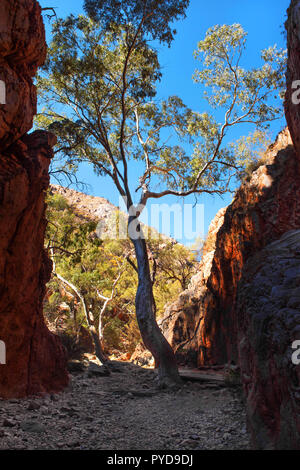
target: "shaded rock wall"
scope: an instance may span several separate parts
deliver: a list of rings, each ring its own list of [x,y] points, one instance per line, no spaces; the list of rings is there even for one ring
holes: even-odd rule
[[[253,447],[261,449],[300,449],[300,365],[292,361],[293,343],[300,338],[300,92],[295,93],[300,87],[300,0],[292,0],[286,24],[288,44],[287,88],[285,102],[285,110],[291,138],[287,130],[280,134],[275,144],[268,149],[268,164],[259,168],[253,175],[250,182],[242,186],[231,204],[227,209],[216,233],[212,230],[210,236],[215,239],[215,248],[208,262],[204,259],[205,276],[201,273],[195,277],[190,287],[168,311],[162,325],[180,360],[195,365],[225,363],[233,360],[239,364],[246,402],[248,426],[251,433]]]
[[[286,23],[288,46],[287,85],[285,104],[286,117],[295,149],[294,162],[294,175],[289,170],[290,164],[282,175],[283,194],[286,198],[286,207],[289,203],[296,208],[292,212],[282,213],[282,227],[287,231],[281,238],[250,258],[244,267],[243,274],[238,290],[237,305],[238,343],[239,360],[246,401],[248,422],[254,447],[262,449],[300,449],[300,366],[292,361],[292,346],[294,341],[300,339],[300,230],[288,231],[288,228],[299,228],[298,211],[295,198],[299,200],[300,122],[300,92],[295,93],[295,87],[300,90],[300,0],[292,0]],[[274,235],[277,239],[278,232],[274,226]],[[290,182],[292,191],[286,191]],[[285,215],[291,216],[290,223]]]
[[[178,301],[168,308],[161,326],[176,352],[179,362],[188,362],[192,365],[210,365],[223,364],[231,361],[238,362],[237,333],[238,332],[236,298],[238,285],[242,275],[245,262],[255,253],[290,230],[300,228],[300,161],[293,149],[289,133],[286,129],[278,137],[275,144],[268,149],[268,164],[260,167],[252,176],[251,180],[239,189],[231,205],[218,215],[213,223],[209,236],[215,237],[215,246],[213,251],[205,257],[202,267],[205,277],[201,273],[194,278],[188,291],[183,292]]]
[[[205,351],[200,338],[201,323],[203,322],[208,303],[213,306],[213,297],[210,291],[207,287],[207,283],[210,276],[216,247],[216,239],[218,232],[224,221],[226,210],[224,207],[217,214],[215,218],[210,225],[207,240],[198,273],[193,277],[187,290],[183,291],[175,302],[170,304],[166,309],[164,317],[158,322],[168,340],[172,346],[176,354],[177,360],[180,364],[195,366],[204,364],[203,355]]]
[[[293,345],[294,340],[300,340],[300,230],[287,232],[277,241],[272,243],[249,259],[244,268],[243,276],[239,286],[237,304],[239,361],[246,400],[248,422],[252,437],[252,442],[255,447],[261,449],[300,449],[300,366],[292,363]]]
[[[248,422],[253,444],[256,448],[267,449],[300,449],[300,366],[292,361],[292,346],[294,341],[300,339],[300,230],[288,231],[288,227],[299,229],[298,210],[286,213],[291,217],[290,223],[283,212],[282,217],[282,225],[286,227],[286,232],[281,238],[250,258],[244,267],[241,281],[239,285],[237,302],[238,342],[239,361],[246,400]],[[287,88],[285,100],[285,114],[295,150],[294,163],[294,175],[287,168],[284,174],[283,194],[286,198],[286,205],[294,205],[296,197],[299,201],[300,121],[300,75],[300,0],[292,0],[288,13],[288,18],[286,23],[288,48],[287,81]],[[291,184],[291,191],[286,192],[288,182]],[[274,234],[277,238],[277,232],[274,227]]]
[[[57,338],[49,332],[44,323],[42,305],[46,284],[50,277],[52,267],[43,247],[46,223],[45,216],[45,192],[49,184],[48,169],[55,139],[53,135],[39,131],[26,135],[32,125],[33,116],[36,111],[36,91],[31,79],[45,59],[46,49],[44,28],[39,4],[34,0],[3,0],[0,4],[0,78],[6,85],[6,104],[0,104],[0,340],[6,343],[6,364],[0,365],[0,396],[6,398],[23,396],[61,390],[68,382],[63,348]]]
[[[194,366],[222,364],[232,361],[239,364],[246,401],[248,423],[254,447],[262,449],[300,449],[300,366],[292,363],[292,343],[300,337],[300,155],[294,151],[287,129],[278,138],[275,144],[268,149],[268,164],[260,167],[253,175],[250,182],[242,186],[230,206],[224,211],[219,213],[212,224],[209,235],[213,250],[204,257],[202,271],[194,277],[188,290],[182,293],[177,301],[167,309],[162,328],[175,350],[179,362]]]

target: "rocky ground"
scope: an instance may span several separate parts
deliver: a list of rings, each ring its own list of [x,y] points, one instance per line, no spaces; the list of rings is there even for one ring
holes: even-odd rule
[[[145,369],[129,363],[115,363],[115,371],[108,376],[102,376],[102,371],[94,365],[81,371],[73,371],[71,375],[71,385],[62,393],[39,398],[34,397],[23,400],[0,400],[0,449],[51,449],[160,450],[212,449],[250,449],[249,438],[246,429],[245,414],[239,387],[232,387],[225,383],[214,383],[210,381],[185,381],[180,389],[172,391],[158,390],[155,385],[156,372],[150,369]]]

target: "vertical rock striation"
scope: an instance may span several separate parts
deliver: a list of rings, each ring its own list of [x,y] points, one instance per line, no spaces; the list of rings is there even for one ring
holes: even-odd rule
[[[59,391],[68,384],[68,376],[65,365],[65,354],[57,337],[50,333],[44,323],[42,307],[46,284],[50,278],[51,264],[43,247],[46,223],[45,216],[45,192],[49,184],[48,166],[53,155],[52,147],[55,143],[55,136],[41,131],[26,135],[32,126],[33,117],[36,112],[36,92],[32,79],[38,68],[45,60],[46,52],[45,34],[39,3],[34,0],[2,0],[0,4],[0,80],[5,83],[6,93],[6,104],[0,104],[0,340],[6,343],[6,365],[0,365],[0,396],[5,398]]]

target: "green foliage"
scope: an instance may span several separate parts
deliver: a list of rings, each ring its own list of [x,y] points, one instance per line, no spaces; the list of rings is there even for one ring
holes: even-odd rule
[[[125,97],[121,86],[123,79],[122,74],[128,51],[126,33],[120,26],[115,26],[114,34],[106,32],[96,23],[82,16],[76,18],[72,16],[64,20],[59,20],[53,27],[53,40],[51,44],[45,69],[46,74],[38,80],[40,98],[50,105],[37,119],[38,125],[56,134],[58,138],[57,152],[63,155],[69,170],[76,170],[80,162],[87,161],[93,164],[97,173],[110,174],[111,158],[112,154],[117,165],[122,159],[119,146],[121,128],[126,140],[127,149],[134,157],[137,153],[134,135],[130,138],[135,101],[146,97],[151,98],[155,95],[155,82],[161,77],[156,51],[148,47],[142,40],[138,41],[126,65],[127,82]],[[123,117],[124,113],[128,116],[130,123],[124,126]],[[57,104],[63,112],[59,114]]]
[[[148,199],[172,195],[183,196],[202,193],[223,194],[229,190],[232,177],[241,175],[251,160],[246,143],[228,144],[228,134],[232,127],[244,123],[253,124],[255,131],[264,129],[268,123],[281,115],[281,106],[274,106],[273,101],[282,90],[285,67],[285,52],[272,47],[261,52],[262,67],[249,70],[242,68],[241,62],[246,43],[246,34],[240,25],[218,25],[210,29],[203,40],[199,42],[195,57],[201,61],[201,67],[194,73],[194,80],[211,90],[205,93],[212,110],[224,111],[224,121],[219,123],[215,114],[190,110],[177,95],[160,102],[155,100],[157,83],[162,75],[157,53],[150,41],[155,38],[170,45],[174,33],[170,27],[171,20],[182,16],[189,1],[159,0],[131,0],[127,1],[87,0],[84,5],[91,17],[79,16],[60,19],[55,23],[46,66],[38,80],[39,95],[45,108],[36,121],[39,126],[55,133],[58,137],[56,155],[61,157],[61,163],[55,171],[75,173],[79,164],[85,162],[92,164],[96,174],[110,177],[120,194],[127,199],[127,210],[134,204],[133,193],[138,199],[139,208],[144,206]],[[95,241],[93,224],[78,225],[74,215],[65,207],[62,220],[54,218],[49,226],[49,244],[56,240],[56,253],[62,253],[56,264],[63,274],[82,290],[95,311],[100,310],[99,299],[94,298],[97,290],[107,296],[129,246],[105,241]],[[181,282],[186,283],[186,268],[175,262],[168,250],[163,254],[168,262],[160,264],[162,274],[161,291],[155,286],[156,301],[159,313],[165,300],[172,296]],[[110,304],[107,314],[112,317],[132,305],[136,288],[136,273],[132,265],[118,283],[118,301]],[[129,160],[138,160],[144,164],[144,171],[136,183],[135,193],[130,190],[135,182],[129,181]],[[181,271],[181,281],[165,274],[170,268]],[[172,253],[175,258],[183,256],[176,249]],[[190,156],[186,143],[193,149]],[[151,268],[156,267],[153,259]]]
[[[59,194],[55,194],[50,198],[48,198],[47,202],[49,207],[54,210],[61,211],[68,208],[68,204],[65,198]]]
[[[248,180],[251,178],[252,173],[262,165],[267,163],[268,156],[266,150],[271,144],[272,140],[267,132],[259,130],[257,130],[251,133],[246,137],[242,137],[232,144],[234,151],[239,158],[243,163],[241,166],[242,169],[238,176],[241,181]]]
[[[121,25],[134,32],[141,28],[144,34],[148,35],[153,39],[157,39],[161,42],[166,42],[169,46],[174,37],[176,31],[171,29],[170,24],[181,17],[185,17],[185,10],[189,4],[189,0],[96,0],[85,0],[84,5],[85,11],[95,20],[101,21],[104,28],[108,30],[114,30],[115,25]]]
[[[220,123],[207,111],[200,113],[187,108],[179,97],[173,96],[161,102],[154,101],[157,81],[162,77],[156,50],[151,47],[143,30],[136,37],[131,30],[137,23],[125,23],[125,17],[141,13],[144,2],[110,2],[109,9],[106,1],[90,2],[86,7],[90,13],[94,11],[93,19],[82,16],[58,20],[53,27],[53,39],[50,46],[47,65],[38,81],[40,96],[46,107],[37,120],[38,125],[53,132],[58,136],[57,155],[61,155],[62,167],[67,172],[76,172],[79,163],[85,161],[93,164],[95,173],[110,176],[119,192],[133,202],[129,189],[127,164],[131,158],[145,162],[145,171],[137,183],[136,194],[140,193],[140,203],[145,204],[148,198],[173,194],[182,196],[193,193],[221,194],[227,191],[232,177],[239,174],[249,162],[236,153],[240,147],[228,144],[227,134],[233,126],[244,123],[253,124],[256,131],[267,127],[271,121],[282,115],[282,105],[274,106],[274,100],[284,89],[284,72],[286,65],[286,53],[274,46],[261,52],[263,66],[246,71],[241,65],[247,34],[239,24],[213,26],[199,44],[194,56],[201,62],[201,67],[194,73],[194,81],[206,86],[205,96],[213,110],[219,108],[225,112],[225,121]],[[173,8],[172,2],[153,2],[160,4],[161,8]],[[187,141],[193,146],[192,156],[187,154],[186,146]],[[176,141],[163,139],[166,134],[176,136]],[[116,22],[109,22],[117,10],[120,16],[115,16]],[[159,192],[154,191],[158,178],[160,182]],[[164,17],[158,15],[155,21],[159,21]]]
[[[103,332],[105,348],[109,351],[115,349],[125,352],[133,352],[136,345],[140,340],[140,335],[134,313],[134,302],[137,285],[137,275],[135,270],[129,263],[123,264],[126,256],[132,256],[132,249],[130,240],[98,239],[96,233],[97,222],[91,221],[83,221],[69,205],[64,197],[59,194],[48,195],[47,202],[48,207],[47,212],[48,225],[46,236],[46,243],[53,253],[57,272],[74,285],[84,296],[94,316],[97,325],[104,300],[98,298],[97,291],[103,296],[110,297],[114,281],[123,265],[122,275],[116,287],[115,295],[109,304],[103,318]],[[152,258],[150,262],[152,270],[155,262],[157,267],[154,290],[157,306],[157,315],[161,317],[166,303],[172,301],[178,294],[182,288],[182,282],[187,282],[193,273],[196,265],[193,256],[185,247],[170,242],[155,239],[149,241],[149,248]],[[49,323],[54,324],[62,317],[65,332],[70,335],[76,335],[82,325],[87,326],[82,306],[72,291],[53,276],[48,286],[49,294],[45,303],[45,314]],[[61,309],[63,303],[69,307]]]
[[[286,51],[281,49],[277,50],[276,46],[270,47],[261,52],[261,57],[263,64],[260,68],[245,70],[240,64],[246,45],[247,34],[239,23],[231,25],[217,25],[209,29],[204,40],[200,41],[194,54],[195,58],[200,60],[202,66],[200,70],[195,70],[194,81],[202,84],[211,89],[205,95],[211,107],[215,109],[221,107],[228,110],[227,118],[229,123],[251,122],[260,127],[264,127],[282,113],[282,105],[276,107],[272,104],[268,104],[267,99],[278,97],[285,89]],[[212,133],[216,133],[217,129],[213,128]]]
[[[151,249],[153,254],[156,254],[157,260],[157,265],[159,272],[157,280],[159,284],[164,282],[173,281],[171,282],[177,281],[180,290],[184,290],[187,288],[192,275],[196,273],[198,267],[194,254],[186,249],[183,245],[179,244],[165,243],[166,244],[151,242]]]

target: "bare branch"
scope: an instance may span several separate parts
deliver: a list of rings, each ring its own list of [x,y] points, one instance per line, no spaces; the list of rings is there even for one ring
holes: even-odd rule
[[[52,14],[46,14],[47,17],[49,21],[53,18],[55,17],[56,19],[57,20],[56,7],[44,7],[46,8],[41,8],[42,11],[52,11]]]

